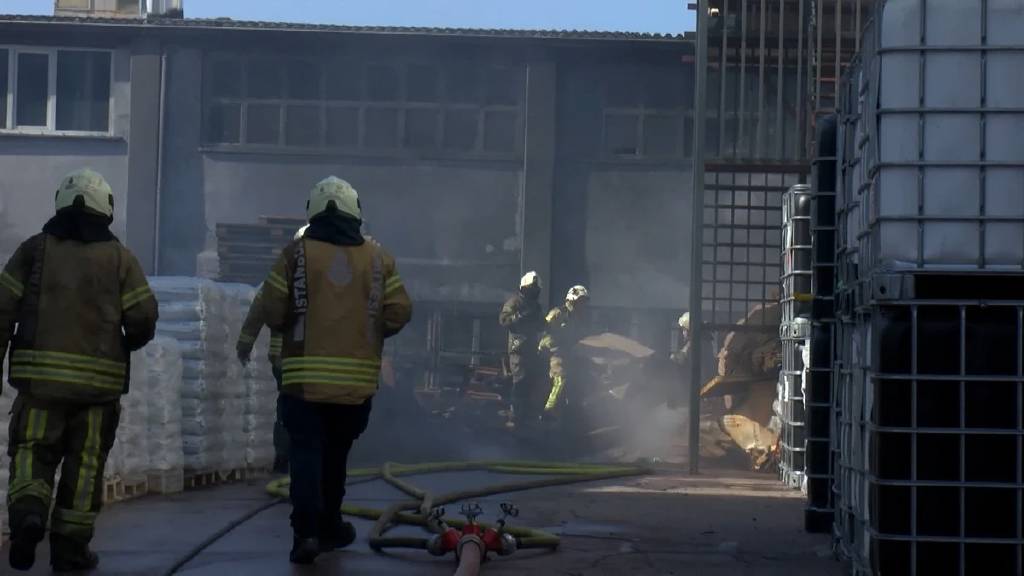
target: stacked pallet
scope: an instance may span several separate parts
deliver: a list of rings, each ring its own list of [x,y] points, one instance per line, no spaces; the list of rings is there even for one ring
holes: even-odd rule
[[[282,250],[292,239],[299,228],[306,224],[305,220],[298,219],[262,217],[258,224],[218,224],[216,231],[220,274],[219,279],[223,282],[247,284],[253,286],[260,284],[266,277]]]
[[[1017,2],[963,2],[959,0],[889,0],[866,32],[861,58],[846,81],[839,138],[841,163],[837,201],[838,228],[835,363],[836,536],[839,550],[852,560],[856,574],[931,576],[976,574],[1010,576],[1024,574],[1024,282],[1024,205],[1021,201],[1024,164],[1019,137],[1024,118],[1024,100],[1017,80],[1024,65],[1020,31],[1024,29],[1024,13]]]

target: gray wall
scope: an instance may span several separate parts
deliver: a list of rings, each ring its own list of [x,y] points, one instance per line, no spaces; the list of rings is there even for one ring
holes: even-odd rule
[[[588,188],[585,251],[592,301],[599,306],[686,309],[689,296],[691,224],[690,218],[691,188],[690,172],[679,170],[622,171],[592,171]]]
[[[115,221],[112,229],[120,238],[125,239],[127,206],[129,201],[127,188],[129,115],[130,107],[130,54],[126,49],[115,52],[113,65],[114,85],[112,90],[113,108],[111,136],[102,138],[33,136],[0,133],[0,224],[5,230],[0,236],[0,253],[10,255],[19,242],[38,232],[54,211],[54,195],[61,178],[68,172],[84,167],[90,167],[104,175],[112,187],[115,195]]]
[[[308,159],[269,158],[265,155],[211,154],[204,156],[203,165],[206,224],[212,229],[216,223],[255,223],[259,216],[304,217],[308,191],[322,178],[333,175],[346,179],[359,191],[365,217],[372,235],[386,245],[396,256],[449,261],[477,261],[517,254],[520,243],[518,210],[521,184],[519,172],[462,167],[372,165]]]

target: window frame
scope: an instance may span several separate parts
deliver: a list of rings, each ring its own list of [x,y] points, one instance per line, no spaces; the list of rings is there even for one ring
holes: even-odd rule
[[[86,136],[113,136],[115,77],[115,58],[113,49],[72,46],[53,46],[13,45],[0,44],[0,49],[8,50],[8,79],[7,92],[4,96],[7,100],[6,128],[0,128],[0,135]],[[57,61],[59,51],[92,52],[105,53],[110,59],[110,68],[107,127],[106,131],[56,130],[57,112]],[[46,126],[17,126],[18,54],[44,54],[48,56],[47,121]]]

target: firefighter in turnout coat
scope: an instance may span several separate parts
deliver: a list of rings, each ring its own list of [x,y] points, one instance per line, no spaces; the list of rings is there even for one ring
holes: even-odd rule
[[[341,518],[340,509],[345,492],[348,454],[356,438],[365,430],[381,372],[383,340],[398,333],[411,319],[412,305],[392,257],[377,242],[367,241],[360,231],[362,213],[356,191],[347,182],[331,176],[314,186],[306,209],[310,224],[303,237],[286,247],[265,282],[261,304],[266,325],[284,335],[282,354],[282,410],[289,439],[293,540],[291,561],[298,564],[311,564],[320,553],[347,546],[355,540],[355,529]]]
[[[10,343],[9,380],[18,391],[12,414],[8,452],[11,458],[9,506],[12,541],[9,560],[15,570],[28,570],[34,565],[36,545],[43,539],[49,515],[52,568],[57,572],[94,569],[99,559],[89,548],[103,496],[103,473],[108,454],[114,442],[120,414],[119,397],[128,391],[130,353],[153,339],[158,313],[157,303],[137,260],[109,230],[114,208],[112,189],[100,175],[88,169],[70,173],[61,183],[55,199],[57,214],[43,226],[43,231],[23,242],[0,275],[0,344],[6,350]],[[53,497],[55,472],[62,465],[60,482]]]

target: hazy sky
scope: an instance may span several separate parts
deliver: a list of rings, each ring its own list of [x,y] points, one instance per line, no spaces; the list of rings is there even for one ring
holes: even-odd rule
[[[361,25],[552,29],[626,31],[676,33],[694,29],[693,13],[685,9],[690,0],[348,0],[184,0],[186,17],[212,17],[227,16],[235,19]],[[52,14],[54,0],[0,0],[0,13],[29,14]]]

